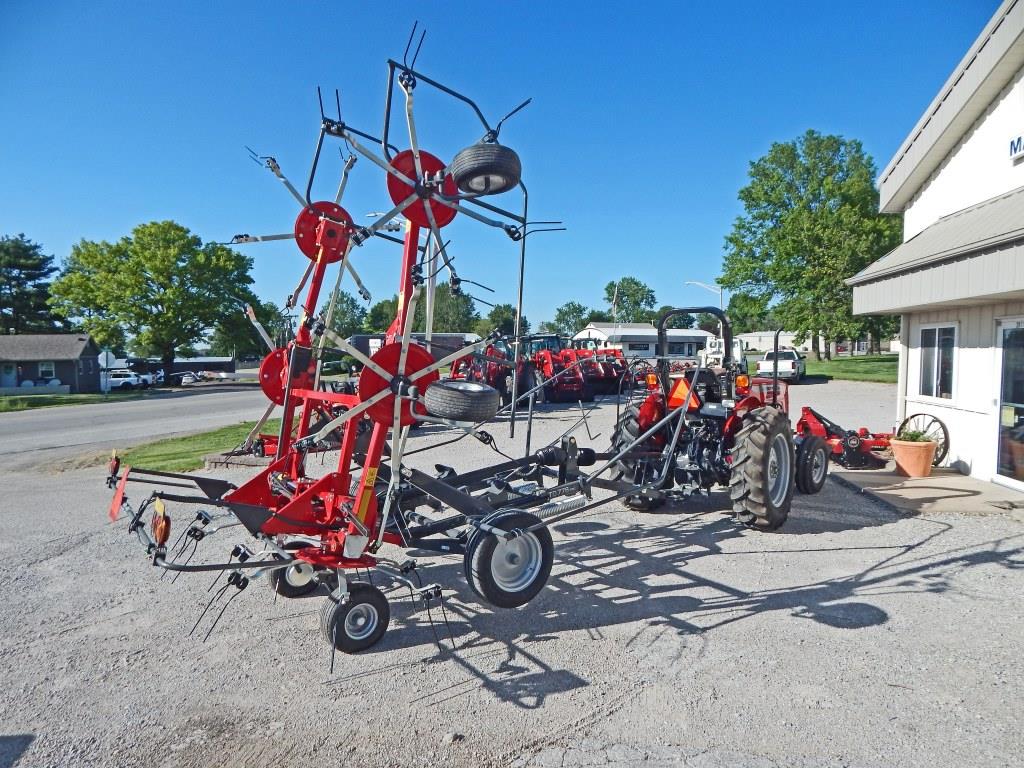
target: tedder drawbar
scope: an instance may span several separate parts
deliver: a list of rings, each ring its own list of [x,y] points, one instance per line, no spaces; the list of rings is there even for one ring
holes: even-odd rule
[[[294,341],[269,353],[259,369],[262,389],[282,415],[270,465],[239,486],[222,479],[124,466],[113,456],[107,482],[114,490],[110,519],[126,519],[156,566],[169,571],[228,574],[204,613],[230,588],[240,593],[256,578],[266,577],[281,596],[297,596],[321,590],[327,595],[321,614],[321,631],[333,648],[352,653],[376,644],[389,626],[390,610],[386,594],[359,573],[377,570],[427,602],[442,597],[438,584],[421,585],[416,564],[402,549],[461,554],[468,585],[484,603],[514,609],[535,598],[548,579],[554,555],[549,525],[617,499],[641,511],[721,485],[729,488],[734,514],[745,525],[771,531],[786,521],[795,486],[808,493],[820,490],[827,461],[814,460],[822,442],[795,438],[771,380],[751,380],[729,354],[719,369],[696,368],[673,375],[667,360],[667,323],[678,314],[706,312],[720,319],[726,350],[733,349],[729,319],[716,307],[667,310],[659,319],[659,365],[633,388],[607,451],[581,447],[570,433],[533,452],[528,447],[534,397],[548,382],[534,382],[521,394],[514,364],[510,409],[513,425],[518,401],[529,402],[526,454],[485,468],[462,472],[440,464],[429,474],[404,462],[411,427],[419,421],[442,425],[494,447],[494,438],[480,427],[499,412],[499,392],[481,382],[440,378],[441,369],[500,340],[497,334],[438,358],[429,345],[435,275],[446,269],[453,289],[460,283],[441,231],[459,215],[503,231],[520,246],[519,310],[528,223],[526,191],[517,154],[497,141],[505,117],[492,127],[474,101],[415,70],[413,63],[389,61],[383,132],[378,139],[337,119],[323,115],[304,196],[288,181],[273,158],[263,158],[301,205],[292,234],[263,237],[237,236],[236,243],[293,237],[310,264],[294,296],[308,283]],[[353,248],[389,231],[400,214],[405,219],[396,314],[381,348],[367,356],[330,329],[336,290],[322,308],[318,304],[328,265],[338,264],[338,284],[347,273],[361,286],[351,261]],[[421,82],[466,105],[483,125],[484,137],[446,163],[420,146],[414,114],[414,91]],[[369,226],[357,226],[340,202],[355,155],[383,170],[392,207]],[[326,139],[339,139],[352,150],[334,201],[312,201],[311,192]],[[323,350],[343,351],[363,364],[356,390],[328,391],[317,386]],[[253,541],[234,545],[225,562],[192,563],[198,544],[220,529],[246,530]],[[307,456],[330,443],[338,449],[337,467],[318,478],[307,473]],[[408,149],[398,150],[390,142],[395,89],[403,95]],[[198,508],[170,547],[171,505]],[[514,213],[481,198],[519,189],[522,209]],[[413,341],[412,326],[419,300],[426,300],[426,343]],[[125,494],[129,482],[154,488],[136,504]],[[518,310],[515,335],[502,340],[519,349]],[[387,546],[402,553],[386,558]]]

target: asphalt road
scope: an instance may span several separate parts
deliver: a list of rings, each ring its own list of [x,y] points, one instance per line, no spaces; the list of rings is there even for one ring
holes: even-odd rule
[[[213,611],[189,634],[211,595],[207,575],[160,579],[135,540],[105,518],[110,494],[96,469],[45,475],[33,472],[6,473],[0,505],[0,633],[0,766],[229,768],[305,765],[386,766],[753,766],[929,768],[1018,765],[1024,746],[1024,656],[1024,524],[1007,513],[903,518],[830,480],[819,496],[796,496],[788,523],[775,535],[743,529],[732,520],[722,492],[640,515],[613,503],[555,526],[555,565],[547,587],[528,606],[510,612],[487,607],[466,587],[460,558],[420,557],[423,579],[444,585],[446,614],[391,594],[392,625],[382,642],[360,655],[331,657],[317,627],[322,597],[276,601],[261,579],[237,595],[206,642]],[[464,469],[501,458],[471,438],[411,460],[425,469],[437,461]],[[826,414],[857,395],[857,386],[820,385],[806,391]],[[535,447],[573,425],[571,411],[545,410],[534,429]],[[196,560],[221,560],[242,537],[234,527],[204,540]],[[606,447],[614,409],[606,406],[592,415],[593,446]],[[498,424],[490,431],[509,454],[522,450],[523,429],[514,442]],[[409,440],[413,449],[446,439],[427,428]],[[190,516],[171,503],[174,536]]]
[[[171,435],[202,431],[247,420],[257,420],[268,402],[259,389],[216,386],[156,394],[144,399],[37,409],[0,414],[0,460],[6,469],[25,469],[83,457]]]

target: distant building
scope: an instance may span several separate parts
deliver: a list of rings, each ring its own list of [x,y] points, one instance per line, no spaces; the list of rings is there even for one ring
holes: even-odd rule
[[[768,351],[772,350],[774,345],[775,331],[756,331],[737,334],[736,338],[741,341],[744,350]],[[796,333],[783,331],[779,336],[779,347],[785,347],[794,348],[802,352],[811,352],[811,345],[809,336],[799,345],[794,344]]]
[[[596,339],[608,347],[621,350],[626,357],[652,358],[657,355],[657,329],[650,323],[616,323],[594,322],[589,324],[575,335],[573,339]],[[698,353],[714,335],[706,331],[695,329],[669,329],[667,333],[668,337],[668,355],[674,357],[696,359]]]
[[[99,349],[87,334],[16,334],[0,336],[0,389],[42,386],[55,382],[68,387],[71,393],[100,393],[100,382]]]

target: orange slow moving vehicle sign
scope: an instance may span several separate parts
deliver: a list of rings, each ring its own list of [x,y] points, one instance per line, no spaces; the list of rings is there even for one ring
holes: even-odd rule
[[[682,407],[685,402],[688,411],[697,411],[700,407],[700,400],[698,394],[691,391],[688,381],[684,378],[679,378],[674,384],[671,389],[668,401],[668,405],[670,409]]]

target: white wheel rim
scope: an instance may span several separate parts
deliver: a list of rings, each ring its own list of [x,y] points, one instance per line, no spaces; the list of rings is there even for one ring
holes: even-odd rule
[[[289,586],[296,587],[303,587],[307,585],[312,581],[313,575],[313,567],[307,563],[298,565],[294,565],[287,568],[284,573],[284,579]]]
[[[790,453],[788,444],[783,434],[777,434],[772,442],[768,459],[767,473],[768,477],[769,499],[774,507],[779,507],[787,496],[790,480]]]
[[[376,628],[379,620],[377,609],[371,603],[361,603],[352,607],[347,614],[344,621],[344,630],[347,636],[356,641],[362,640],[372,635]]]
[[[812,472],[811,470],[812,479],[815,485],[820,484],[824,478],[828,459],[824,449],[820,448],[814,452],[812,459]]]
[[[500,538],[491,558],[491,575],[498,587],[507,592],[519,592],[530,586],[535,580],[540,570],[543,557],[540,542],[534,534],[529,533],[507,541]]]

